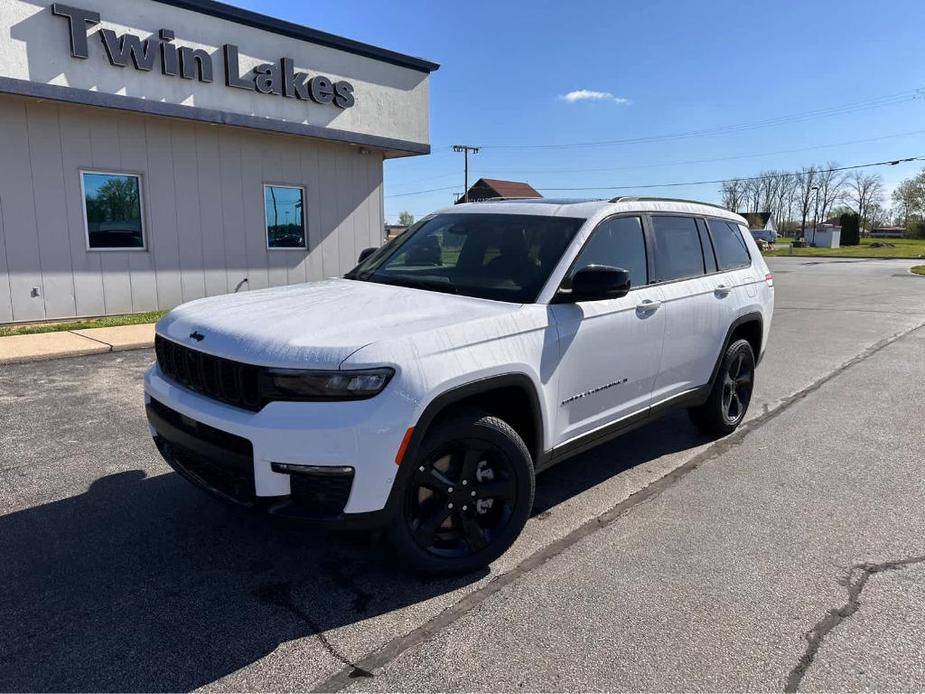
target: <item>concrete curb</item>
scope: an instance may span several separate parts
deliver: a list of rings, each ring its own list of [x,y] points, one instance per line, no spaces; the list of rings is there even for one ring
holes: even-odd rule
[[[149,348],[153,346],[154,334],[154,324],[139,325],[34,334],[4,337],[0,338],[0,365],[25,363],[120,351]]]

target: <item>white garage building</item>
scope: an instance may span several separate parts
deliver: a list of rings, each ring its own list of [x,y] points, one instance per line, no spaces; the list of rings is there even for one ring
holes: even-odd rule
[[[204,296],[295,283],[339,274],[353,266],[361,249],[381,243],[383,229],[383,159],[429,153],[428,78],[436,64],[206,0],[72,0],[77,6],[40,0],[0,0],[0,323],[128,313],[168,308]]]

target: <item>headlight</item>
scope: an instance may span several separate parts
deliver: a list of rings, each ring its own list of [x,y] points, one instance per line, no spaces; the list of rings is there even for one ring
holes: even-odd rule
[[[375,369],[348,371],[312,371],[277,369],[266,370],[265,396],[270,400],[290,400],[301,401],[324,400],[356,400],[370,398],[382,391],[394,374],[394,369],[384,367]]]

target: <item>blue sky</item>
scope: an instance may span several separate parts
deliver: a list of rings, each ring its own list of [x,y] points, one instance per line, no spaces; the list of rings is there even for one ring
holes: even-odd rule
[[[526,180],[549,195],[592,198],[618,194],[618,190],[555,191],[551,188],[617,186],[628,192],[718,201],[718,185],[639,189],[630,186],[754,175],[764,168],[790,169],[831,160],[846,165],[925,154],[925,2],[918,0],[859,1],[729,0],[606,2],[379,2],[351,0],[232,0],[236,5],[438,62],[442,68],[431,76],[431,156],[386,162],[386,219],[393,222],[402,209],[419,216],[450,203],[463,190],[462,155],[450,152],[452,143],[483,145],[481,153],[470,157],[470,183],[480,176]],[[849,105],[859,105],[832,115],[821,114],[717,134],[627,144],[571,148],[513,148],[509,146],[564,144],[632,139],[719,128]],[[921,167],[922,162],[870,170],[882,174],[888,189]],[[562,99],[579,90],[613,95],[609,97]],[[447,190],[405,195],[438,188]]]

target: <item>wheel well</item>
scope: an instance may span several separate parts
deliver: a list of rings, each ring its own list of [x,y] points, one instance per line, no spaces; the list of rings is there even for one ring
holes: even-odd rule
[[[434,423],[466,409],[477,409],[502,419],[518,433],[526,445],[534,461],[538,461],[538,456],[542,453],[541,432],[538,428],[540,415],[534,398],[521,386],[503,386],[479,392],[454,401],[441,410],[434,418]]]
[[[752,319],[738,325],[731,334],[729,344],[739,339],[745,339],[750,343],[756,360],[759,358],[762,344],[762,325],[759,319]]]

